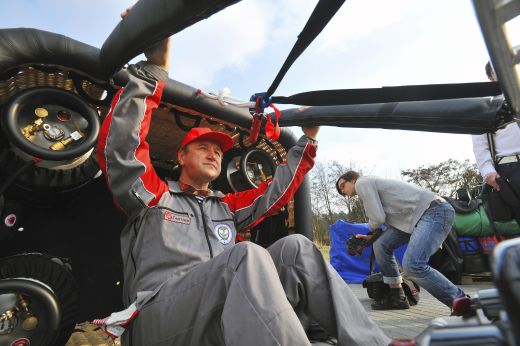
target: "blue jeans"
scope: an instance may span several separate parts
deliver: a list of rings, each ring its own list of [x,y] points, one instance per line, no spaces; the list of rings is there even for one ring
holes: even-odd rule
[[[403,268],[406,275],[447,306],[451,307],[453,300],[464,295],[464,292],[436,270],[429,266],[428,262],[431,255],[437,251],[450,232],[455,213],[450,204],[446,202],[434,201],[421,217],[411,234],[406,233],[389,226],[375,243],[373,247],[377,262],[383,275],[384,282],[388,284],[400,284],[402,280],[394,254],[394,250],[404,244],[409,243],[403,258]]]

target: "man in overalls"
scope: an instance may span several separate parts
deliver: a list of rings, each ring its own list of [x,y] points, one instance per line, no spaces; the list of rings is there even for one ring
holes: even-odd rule
[[[278,166],[273,179],[254,189],[225,195],[209,188],[209,183],[220,175],[223,153],[233,146],[233,140],[228,135],[205,128],[192,128],[186,135],[178,152],[181,173],[178,181],[165,181],[157,176],[150,160],[146,138],[149,129],[152,111],[158,107],[167,78],[169,40],[165,40],[146,54],[149,61],[130,66],[128,84],[115,95],[111,109],[103,124],[97,148],[98,159],[117,204],[128,215],[128,222],[120,235],[124,268],[124,302],[127,307],[128,321],[120,324],[129,326],[122,339],[125,345],[256,345],[310,345],[297,313],[309,316],[337,338],[339,345],[385,345],[390,341],[369,317],[350,289],[326,261],[310,240],[298,234],[283,238],[266,249],[248,241],[235,244],[236,231],[253,227],[288,203],[313,165],[316,152],[316,136],[320,127],[303,128],[304,135],[287,154],[287,162]]]

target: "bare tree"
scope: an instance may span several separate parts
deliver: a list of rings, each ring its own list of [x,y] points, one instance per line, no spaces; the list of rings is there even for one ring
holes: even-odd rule
[[[367,222],[367,220],[361,200],[356,197],[351,198],[342,196],[337,193],[335,183],[340,176],[350,170],[354,170],[364,175],[363,169],[354,162],[350,162],[348,166],[335,161],[330,162],[317,162],[310,174],[311,182],[311,198],[313,217],[313,236],[317,242],[326,244],[329,240],[329,227],[339,219],[357,223]],[[468,160],[461,162],[451,159],[440,163],[428,166],[422,166],[409,170],[403,170],[400,174],[408,181],[424,187],[442,195],[451,196],[457,189],[465,187],[470,189],[481,184],[482,179],[475,165]]]
[[[330,225],[334,223],[339,219],[344,219],[351,222],[366,222],[363,206],[358,198],[347,198],[337,193],[335,185],[337,180],[341,175],[349,170],[354,170],[361,171],[361,169],[357,169],[355,164],[351,163],[350,166],[343,165],[336,161],[330,162],[317,162],[310,174],[311,180],[311,199],[313,215],[313,234],[314,238],[317,242],[324,243],[328,243],[328,232]]]
[[[360,223],[367,222],[367,220],[361,200],[357,197],[350,197],[338,195],[336,191],[336,203],[335,205],[338,209],[343,210],[346,208],[347,215],[346,220],[351,222]],[[339,177],[346,172],[351,170],[356,171],[362,175],[364,175],[364,169],[360,167],[354,162],[351,161],[347,167],[347,165],[343,165],[336,161],[332,161],[330,164],[330,169],[333,179],[332,186],[335,192],[336,190],[335,185]]]
[[[333,223],[333,216],[334,212],[332,198],[333,200],[333,192],[330,188],[328,181],[329,177],[327,165],[317,161],[312,171],[311,178],[311,200],[313,212],[313,227],[314,239],[321,243],[325,242],[328,226]]]

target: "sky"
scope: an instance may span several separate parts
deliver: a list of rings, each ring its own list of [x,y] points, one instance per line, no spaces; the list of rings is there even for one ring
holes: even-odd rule
[[[329,24],[293,65],[274,94],[282,97],[310,90],[363,88],[420,84],[479,82],[486,81],[484,68],[488,55],[470,0],[347,0]],[[230,89],[233,97],[247,100],[253,93],[265,91],[271,84],[316,5],[316,0],[245,0],[174,35],[169,77],[203,90],[217,92],[225,87]],[[401,170],[438,163],[450,159],[474,161],[470,136],[409,131],[373,129],[323,127],[319,134],[318,161],[335,160],[347,165],[353,162],[367,173],[399,179]],[[119,21],[119,13],[134,2],[118,0],[25,0],[5,1],[0,16],[0,24],[2,28],[30,27],[62,34],[99,48]],[[509,31],[520,34],[520,26],[514,23]],[[300,128],[291,128],[296,136],[302,135]]]

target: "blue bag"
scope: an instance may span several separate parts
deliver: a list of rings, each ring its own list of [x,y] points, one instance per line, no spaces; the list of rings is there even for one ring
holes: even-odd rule
[[[346,247],[346,240],[356,234],[367,234],[369,230],[368,223],[360,224],[350,223],[339,219],[336,223],[330,226],[330,263],[340,275],[346,283],[351,283],[360,284],[370,273],[370,256],[372,249],[371,247],[364,249],[361,256],[352,256],[348,255]],[[400,264],[406,248],[406,244],[394,251],[396,258]],[[377,272],[377,264],[375,269]]]

